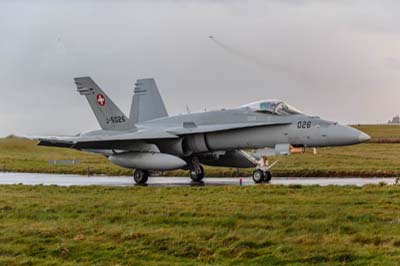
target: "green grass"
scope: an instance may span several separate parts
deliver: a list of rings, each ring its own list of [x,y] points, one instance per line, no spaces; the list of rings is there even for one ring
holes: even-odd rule
[[[371,142],[385,143],[400,143],[400,125],[359,125],[354,127],[366,133],[372,137]]]
[[[281,160],[273,169],[274,176],[400,176],[400,143],[382,143],[385,141],[374,141],[376,142],[345,147],[318,149],[317,155],[313,155],[309,149],[306,154],[294,154],[288,157],[270,158],[270,161]],[[131,175],[132,171],[115,166],[102,156],[66,149],[35,146],[35,142],[29,140],[16,138],[0,139],[0,168],[5,164],[7,171],[24,172],[33,172],[79,174],[86,174],[89,166],[92,174],[123,175]],[[368,133],[376,140],[394,140],[396,136],[400,136],[400,126],[361,126],[360,129]],[[206,167],[206,175],[211,176],[235,176],[237,169]],[[48,160],[64,160],[73,159],[80,160],[82,164],[74,165],[49,165]],[[172,171],[164,174],[171,176],[178,176],[187,175],[186,171]],[[241,170],[242,175],[250,176],[252,169]]]
[[[0,186],[0,265],[224,265],[398,265],[400,260],[400,186],[333,187],[315,187],[261,185],[252,187],[186,187],[172,188],[138,187],[114,188],[106,187]]]
[[[57,148],[37,146],[35,142],[27,139],[13,138],[7,138],[3,139],[0,139],[0,168],[5,164],[7,171],[24,172],[49,173],[86,174],[88,165],[91,169],[91,172],[95,174],[111,174],[116,175],[131,174],[131,171],[118,167],[112,164],[103,156],[91,154],[70,149]],[[71,160],[73,159],[78,160],[82,163],[75,165],[55,165],[49,164],[49,160]]]

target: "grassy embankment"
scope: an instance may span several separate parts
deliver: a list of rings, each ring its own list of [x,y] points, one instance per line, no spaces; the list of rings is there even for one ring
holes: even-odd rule
[[[305,154],[295,154],[291,156],[275,158],[281,161],[273,168],[275,176],[400,176],[400,143],[396,143],[400,132],[400,126],[360,126],[359,128],[373,137],[372,143],[345,147],[318,149],[318,155],[313,155],[310,150]],[[131,171],[113,165],[104,157],[66,149],[42,147],[36,146],[34,142],[23,139],[8,138],[0,140],[0,167],[5,164],[8,171],[82,174],[86,174],[88,165],[94,174],[122,175],[131,175]],[[236,176],[235,169],[206,167],[207,176]],[[48,160],[63,160],[72,159],[80,160],[82,164],[74,165],[49,165]],[[182,171],[166,172],[165,175],[186,175],[187,173]],[[251,169],[241,171],[242,175],[250,175]]]
[[[376,143],[400,143],[400,126],[398,125],[359,125],[354,127],[366,133],[372,137],[371,141],[369,142]]]
[[[354,187],[278,186],[263,185],[252,187],[182,187],[176,188],[130,187],[123,188],[95,187],[0,186],[0,265],[223,265],[345,265],[398,265],[400,258],[400,188],[396,186],[367,186],[360,188]]]

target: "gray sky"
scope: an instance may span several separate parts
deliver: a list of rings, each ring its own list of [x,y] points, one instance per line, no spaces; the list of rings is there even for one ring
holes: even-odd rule
[[[134,80],[140,78],[155,77],[170,114],[184,113],[186,104],[193,111],[237,106],[260,99],[279,98],[308,113],[344,123],[374,123],[387,120],[400,112],[399,102],[400,94],[400,2],[383,0],[335,1],[318,0],[302,1],[233,1],[206,1],[26,1],[2,0],[0,4],[0,100],[0,136],[11,134],[72,134],[99,127],[85,99],[76,92],[72,77],[90,75],[113,99],[125,113],[129,114]],[[220,45],[209,39],[208,35],[213,35]]]

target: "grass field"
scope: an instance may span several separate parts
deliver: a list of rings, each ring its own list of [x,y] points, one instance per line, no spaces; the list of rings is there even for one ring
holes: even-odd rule
[[[359,125],[354,127],[366,133],[372,137],[371,141],[369,142],[386,143],[400,143],[400,125]]]
[[[275,176],[400,176],[400,143],[395,143],[396,136],[400,136],[400,126],[360,126],[359,128],[372,136],[376,141],[366,144],[344,147],[319,149],[317,155],[313,155],[310,150],[305,154],[294,154],[288,157],[271,158],[271,161],[278,159],[280,161],[273,170]],[[67,149],[43,147],[36,146],[34,141],[16,138],[0,139],[0,169],[4,164],[8,171],[25,172],[63,173],[74,174],[86,174],[89,166],[92,174],[123,175],[131,175],[131,171],[113,165],[104,157]],[[206,167],[207,176],[236,176],[236,169],[218,168]],[[48,160],[67,160],[73,158],[82,162],[77,165],[49,165]],[[166,172],[165,175],[183,176],[188,174],[182,171]],[[241,170],[242,175],[250,175],[252,169]],[[391,144],[381,140],[390,140]]]
[[[175,188],[129,187],[124,188],[92,187],[0,186],[0,265],[224,265],[398,265],[400,261],[400,186],[333,187],[315,187],[261,185],[252,187],[183,187]]]
[[[262,185],[251,187],[228,186],[220,187],[188,187],[168,188],[146,187],[72,187],[11,185],[0,187],[0,265],[229,265],[400,265],[400,186],[374,186],[356,187],[280,186]],[[319,149],[316,156],[311,153],[275,158],[281,160],[274,170],[275,175],[322,176],[400,176],[400,144],[395,141],[398,128],[393,127],[380,129],[373,126],[364,130],[378,141],[354,146]],[[9,171],[85,174],[89,165],[93,174],[130,175],[130,171],[113,165],[104,157],[66,149],[39,147],[32,141],[16,138],[0,139],[0,166],[5,165]],[[206,168],[209,176],[234,176],[234,169]],[[48,160],[81,160],[81,165],[49,165]],[[185,172],[169,172],[168,175],[181,175]]]

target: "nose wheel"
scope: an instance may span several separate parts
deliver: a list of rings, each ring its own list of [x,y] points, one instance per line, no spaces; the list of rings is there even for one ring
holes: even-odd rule
[[[254,182],[257,183],[261,183],[265,182],[268,183],[272,179],[272,175],[271,171],[262,171],[261,169],[257,169],[253,172],[252,177]]]
[[[266,171],[265,174],[264,178],[264,182],[269,183],[270,182],[272,178],[272,174],[271,171]]]
[[[264,172],[259,169],[258,169],[254,171],[252,175],[253,181],[256,183],[262,183],[264,179]]]
[[[145,170],[135,170],[133,177],[136,184],[146,184],[148,180],[149,174],[149,172]]]

